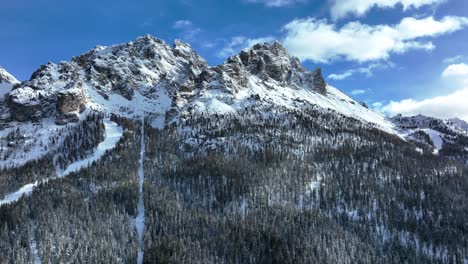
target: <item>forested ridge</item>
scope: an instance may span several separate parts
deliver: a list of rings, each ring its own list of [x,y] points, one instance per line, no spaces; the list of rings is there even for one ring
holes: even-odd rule
[[[468,168],[460,162],[433,155],[430,151],[418,152],[414,144],[342,115],[313,108],[300,111],[280,110],[268,116],[248,108],[234,115],[193,115],[161,130],[153,128],[147,123],[145,127],[145,195],[144,263],[465,263],[468,259]],[[34,263],[30,240],[35,240],[42,263],[135,263],[137,255],[137,235],[132,221],[137,214],[138,192],[138,161],[140,149],[140,121],[113,117],[125,130],[123,137],[114,149],[88,168],[41,185],[30,195],[13,204],[0,206],[0,263]],[[43,161],[45,165],[26,165],[18,169],[17,175],[29,174],[30,167],[53,170],[54,165]],[[93,128],[85,137],[102,141],[102,132]],[[80,159],[85,152],[70,155],[66,160]],[[12,189],[10,185],[1,183],[4,192]],[[71,137],[71,145],[82,137]]]

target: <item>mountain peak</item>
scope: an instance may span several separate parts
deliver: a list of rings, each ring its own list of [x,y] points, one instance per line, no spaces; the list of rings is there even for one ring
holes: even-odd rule
[[[255,44],[252,48],[242,51],[237,55],[228,58],[223,67],[235,72],[242,73],[241,68],[245,69],[245,71],[257,76],[264,80],[273,80],[284,85],[286,85],[313,90],[322,94],[326,94],[326,84],[321,73],[320,69],[311,72],[302,66],[298,58],[291,56],[285,48],[277,41],[271,43],[263,43]]]
[[[20,82],[11,74],[2,67],[0,65],[0,83],[16,84]]]
[[[320,107],[376,124],[391,132],[391,126],[383,117],[365,108],[325,82],[320,68],[310,71],[302,66],[299,59],[290,55],[279,42],[258,44],[231,57],[223,64],[211,68],[189,45],[177,39],[171,46],[149,34],[130,42],[106,47],[97,47],[73,59],[69,62],[51,63],[42,66],[32,75],[30,80],[22,83],[9,92],[2,116],[18,121],[39,120],[46,117],[55,117],[58,125],[78,120],[85,109],[91,109],[126,116],[133,116],[145,111],[150,119],[162,125],[185,118],[195,112],[224,113],[234,113],[248,106],[260,109],[289,109],[298,110],[311,107]]]

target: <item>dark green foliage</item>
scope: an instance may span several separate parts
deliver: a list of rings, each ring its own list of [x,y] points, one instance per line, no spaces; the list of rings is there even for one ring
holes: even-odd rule
[[[144,196],[145,202],[144,263],[463,263],[468,256],[468,170],[464,164],[432,155],[425,151],[423,155],[415,151],[415,145],[367,126],[358,121],[332,113],[309,109],[299,112],[278,111],[269,117],[246,108],[239,116],[197,116],[161,130],[145,127],[145,143],[146,147]],[[0,258],[7,263],[31,263],[30,231],[34,233],[43,263],[135,263],[137,251],[137,237],[132,221],[136,214],[138,191],[139,124],[133,120],[113,118],[125,128],[124,136],[116,148],[89,168],[40,186],[32,195],[12,205],[0,207]]]

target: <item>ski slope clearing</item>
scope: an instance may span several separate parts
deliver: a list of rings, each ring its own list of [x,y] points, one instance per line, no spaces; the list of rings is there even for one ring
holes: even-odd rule
[[[145,123],[144,122],[144,115],[142,115],[141,136],[141,146],[139,162],[139,173],[138,171],[139,179],[139,193],[138,210],[138,214],[134,221],[137,230],[138,238],[138,249],[137,264],[143,264],[143,235],[145,223],[145,215],[144,196],[143,192],[144,178],[144,159],[145,155],[144,128]]]
[[[443,146],[443,141],[441,137],[440,132],[436,131],[432,129],[422,129],[430,138],[435,148],[433,153],[436,154],[438,154],[439,150],[441,150]]]
[[[98,160],[105,154],[107,150],[110,150],[114,148],[122,136],[123,134],[123,128],[116,124],[116,123],[109,120],[104,120],[105,130],[105,139],[100,143],[95,151],[92,155],[85,159],[75,162],[71,164],[62,172],[57,172],[57,178],[64,177],[73,172],[79,171],[79,170],[88,166],[93,162]],[[24,195],[30,195],[35,187],[36,187],[41,183],[45,183],[56,178],[49,178],[51,179],[46,179],[39,182],[38,181],[25,185],[15,192],[6,195],[4,199],[0,201],[0,205],[6,204],[14,202],[18,200]]]
[[[98,146],[95,152],[89,157],[85,159],[77,161],[71,164],[62,172],[58,173],[58,177],[64,177],[73,172],[79,171],[81,169],[87,167],[92,163],[100,159],[104,155],[106,151],[114,148],[122,136],[123,135],[123,131],[122,127],[118,126],[116,123],[109,120],[104,120],[105,130],[105,139]]]

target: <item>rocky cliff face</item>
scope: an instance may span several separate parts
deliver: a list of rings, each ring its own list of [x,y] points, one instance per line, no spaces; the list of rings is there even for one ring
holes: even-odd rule
[[[392,125],[382,116],[362,106],[325,82],[320,69],[309,71],[302,66],[297,58],[290,56],[285,48],[278,42],[258,44],[227,59],[225,63],[211,68],[188,44],[176,40],[172,46],[148,34],[132,42],[106,47],[99,46],[67,62],[49,63],[40,67],[28,80],[16,86],[8,95],[2,116],[21,122],[50,117],[55,117],[57,125],[77,121],[81,112],[87,108],[120,115],[135,116],[144,111],[157,127],[189,117],[195,113],[232,114],[248,107],[272,113],[281,109],[298,110],[311,107],[317,107],[332,111],[368,122],[390,131]]]
[[[148,35],[137,39],[136,41],[109,47],[98,47],[80,56],[74,58],[69,62],[62,62],[58,64],[49,63],[40,67],[37,71],[33,73],[29,81],[24,82],[13,90],[8,97],[11,117],[18,121],[33,120],[49,116],[56,116],[61,124],[65,120],[72,121],[76,119],[76,113],[88,106],[87,101],[94,99],[90,97],[90,90],[99,94],[105,99],[114,94],[120,95],[127,100],[133,100],[136,92],[150,99],[158,96],[159,90],[163,89],[172,97],[176,95],[179,90],[188,90],[193,89],[196,77],[209,65],[191,49],[189,45],[176,40],[172,48],[160,40]]]

